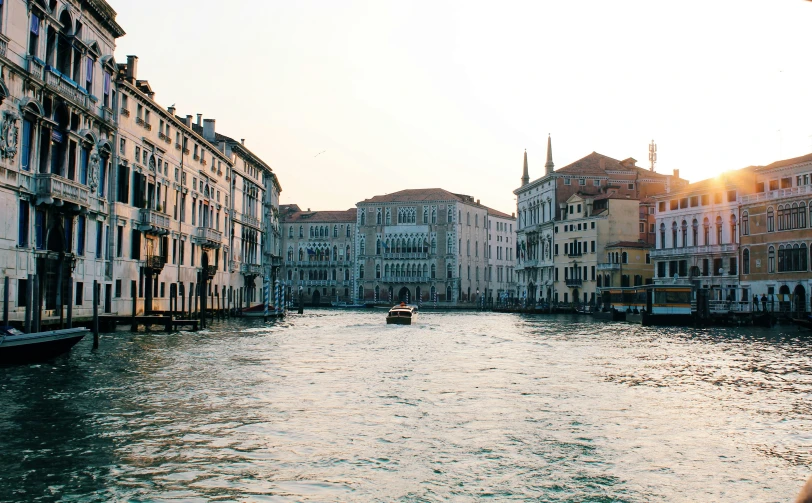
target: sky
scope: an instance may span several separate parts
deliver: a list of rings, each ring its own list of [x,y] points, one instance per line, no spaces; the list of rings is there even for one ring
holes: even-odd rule
[[[270,165],[282,184],[281,203],[319,210],[348,209],[365,198],[409,188],[439,187],[471,196],[507,214],[516,211],[513,191],[520,185],[523,151],[527,149],[531,180],[543,175],[548,133],[552,136],[553,158],[558,169],[595,151],[617,159],[632,157],[648,168],[648,144],[654,139],[658,148],[657,171],[697,181],[728,170],[812,153],[812,2],[797,0],[596,0],[512,2],[445,1],[181,0],[109,1],[127,35],[118,40],[115,58],[122,63],[130,53],[139,56],[138,79],[148,79],[160,106],[176,105],[178,115],[197,114],[216,119],[217,131],[240,140]]]

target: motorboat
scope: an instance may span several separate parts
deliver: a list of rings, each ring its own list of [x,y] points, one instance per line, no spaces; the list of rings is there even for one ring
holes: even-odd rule
[[[392,324],[411,325],[417,320],[418,310],[417,306],[412,305],[408,305],[403,302],[391,308],[388,313],[386,318],[387,324]]]
[[[348,309],[363,308],[367,306],[364,304],[347,302],[343,301],[331,301],[331,306],[335,308],[344,308]]]
[[[87,328],[74,328],[32,333],[27,334],[11,327],[0,327],[0,364],[18,364],[50,360],[67,352],[85,336],[90,332]]]

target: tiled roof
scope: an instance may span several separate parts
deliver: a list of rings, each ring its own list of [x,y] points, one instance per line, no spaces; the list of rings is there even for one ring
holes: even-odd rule
[[[812,161],[812,154],[806,154],[806,155],[798,157],[776,161],[766,166],[760,167],[756,169],[760,172],[762,172],[802,163]]]
[[[376,203],[403,202],[420,202],[443,201],[458,201],[486,209],[492,215],[502,218],[516,218],[510,215],[488,207],[476,202],[473,197],[466,195],[453,193],[441,188],[427,188],[425,189],[407,189],[389,194],[375,196],[360,202],[359,204]]]
[[[375,196],[363,201],[358,204],[369,203],[400,202],[446,201],[450,200],[457,201],[464,201],[465,199],[459,195],[450,192],[440,188],[427,188],[425,189],[409,189],[403,190],[389,194]]]
[[[555,171],[556,174],[561,174],[579,176],[610,176],[606,171],[619,172],[626,172],[630,175],[637,173],[640,177],[649,178],[665,178],[667,175],[651,171],[634,165],[635,160],[632,158],[628,158],[623,161],[619,161],[615,159],[593,151],[592,153],[574,162]],[[601,169],[601,160],[603,160],[604,167]]]
[[[752,182],[752,177],[755,170],[760,169],[760,166],[749,166],[736,170],[726,171],[715,177],[702,180],[686,185],[670,193],[656,196],[658,199],[669,198],[682,194],[692,193],[710,189],[719,189],[730,185],[738,187],[749,187]]]
[[[281,220],[286,223],[307,221],[308,222],[317,222],[321,223],[328,222],[355,222],[357,211],[355,207],[344,211],[298,211],[281,215]],[[281,206],[280,211],[281,214]]]

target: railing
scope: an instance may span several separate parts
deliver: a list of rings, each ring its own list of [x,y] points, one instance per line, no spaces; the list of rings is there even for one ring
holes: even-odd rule
[[[651,259],[690,255],[702,255],[726,253],[736,253],[738,249],[738,243],[730,243],[726,244],[708,245],[674,248],[656,249],[651,251]]]
[[[38,196],[43,197],[63,200],[85,206],[89,206],[89,188],[77,182],[72,181],[55,174],[36,174],[36,187]]]
[[[377,280],[386,283],[426,283],[431,281],[431,278],[428,276],[388,276],[390,277],[377,278],[373,278],[373,280]]]
[[[20,171],[18,175],[19,177],[19,186],[27,190],[32,193],[36,193],[36,187],[34,175],[33,176],[30,172]]]
[[[598,263],[597,266],[597,270],[600,271],[605,271],[620,270],[621,266],[621,264],[617,263]]]
[[[100,109],[100,115],[104,121],[109,122],[113,122],[113,111],[109,108],[101,104]]]
[[[567,253],[568,257],[580,257],[582,256],[582,252],[578,251],[574,251],[574,252],[571,251]]]
[[[240,268],[240,273],[247,275],[260,275],[262,272],[262,266],[258,264],[241,263]]]
[[[243,224],[260,229],[261,229],[260,221],[258,218],[251,216],[233,210],[232,218]]]
[[[734,312],[747,313],[752,312],[752,304],[748,301],[738,301],[716,300],[709,300],[709,309],[711,313],[723,313]]]
[[[198,238],[202,240],[213,242],[218,244],[222,242],[222,232],[216,230],[211,228],[205,227],[198,227]]]
[[[160,271],[163,269],[166,263],[166,259],[160,255],[158,256],[150,256],[146,258],[144,263],[144,267],[155,270]]]
[[[44,62],[33,56],[29,55],[27,56],[28,64],[28,70],[29,74],[41,80],[43,79],[44,66]]]
[[[150,131],[152,130],[152,125],[145,121],[140,117],[136,117],[136,124],[140,125],[141,126]]]
[[[77,84],[67,82],[64,76],[57,73],[56,74],[54,68],[44,72],[45,82],[46,86],[56,91],[61,95],[66,98],[83,107],[88,108],[87,96],[79,90]]]
[[[530,260],[519,261],[516,265],[520,268],[538,267],[538,260],[536,259],[528,259]]]
[[[566,286],[571,287],[581,287],[582,285],[582,279],[578,278],[568,278],[564,281],[566,282]]]
[[[304,280],[299,282],[301,286],[336,286],[337,280]]]
[[[193,157],[195,161],[196,159],[196,161],[200,159],[199,154],[194,154],[194,156]]]
[[[409,252],[411,253],[399,252],[395,253],[391,252],[383,252],[383,259],[426,259],[430,256],[428,252]]]
[[[168,231],[170,224],[170,218],[167,216],[155,210],[149,209],[140,209],[140,220],[142,225],[148,226],[154,230],[163,231]]]
[[[281,257],[277,256],[272,256],[271,259],[271,265],[277,267],[282,265],[282,261]]]
[[[812,192],[812,186],[807,185],[805,186],[794,187],[782,189],[778,189],[760,193],[745,195],[740,198],[742,204],[747,204],[756,202],[774,200],[798,195],[811,194]]]
[[[8,43],[6,39],[4,38],[0,38],[0,56],[4,56],[5,57],[7,53],[7,47]]]
[[[319,261],[315,260],[313,261],[286,261],[285,264],[288,267],[325,267],[336,266],[340,265],[345,266],[349,265],[349,261],[337,260],[329,260]]]
[[[204,268],[203,267],[203,272],[206,274],[207,278],[214,278],[217,272],[217,266],[213,265],[209,265]]]
[[[181,145],[179,143],[175,143],[175,149],[177,150],[181,150]]]
[[[122,116],[128,117],[130,116],[130,112],[129,110],[125,108],[121,108],[120,112]]]
[[[169,137],[165,134],[163,132],[159,132],[158,135],[159,139],[160,139],[166,142],[166,143],[170,143],[171,141]]]

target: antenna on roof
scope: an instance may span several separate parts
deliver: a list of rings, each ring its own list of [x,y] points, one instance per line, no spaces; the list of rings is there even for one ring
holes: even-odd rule
[[[652,140],[649,146],[649,155],[650,167],[650,171],[655,171],[655,164],[657,160],[657,147],[653,139]]]

